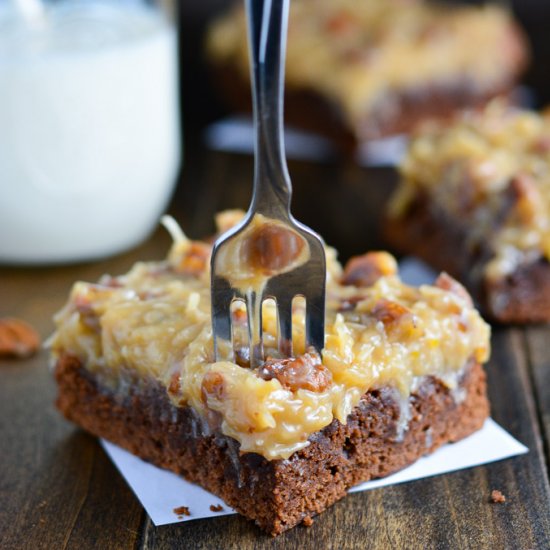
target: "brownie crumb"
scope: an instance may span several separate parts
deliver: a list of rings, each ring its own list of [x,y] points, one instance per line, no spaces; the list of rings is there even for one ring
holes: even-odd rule
[[[317,352],[313,351],[298,357],[283,359],[276,359],[268,358],[258,372],[258,376],[263,379],[268,381],[274,378],[278,380],[284,388],[294,392],[301,389],[317,392],[325,391],[332,383],[332,374],[330,370],[322,364],[321,356]]]
[[[505,496],[501,491],[497,490],[493,490],[491,493],[491,502],[494,503],[503,503],[507,500]]]
[[[180,506],[173,509],[173,512],[179,516],[182,516],[178,519],[182,519],[184,515],[185,516],[189,516],[191,515],[188,507],[184,506]]]
[[[224,510],[223,506],[219,505],[210,505],[210,510],[213,512],[220,512]]]
[[[302,521],[302,524],[306,527],[310,527],[313,525],[314,521],[310,516],[306,516]]]

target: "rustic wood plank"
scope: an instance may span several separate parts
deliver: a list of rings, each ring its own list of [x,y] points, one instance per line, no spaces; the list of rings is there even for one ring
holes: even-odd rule
[[[514,328],[494,328],[492,358],[488,367],[489,383],[489,394],[492,406],[492,415],[495,420],[529,448],[529,453],[523,456],[500,462],[489,468],[489,487],[499,489],[508,497],[505,506],[494,506],[495,532],[504,532],[510,548],[550,548],[550,490],[542,446],[540,426],[538,422],[532,384],[529,375],[527,353],[522,330]]]
[[[55,386],[48,368],[48,353],[42,349],[34,358],[27,360],[0,360],[0,432],[2,439],[0,446],[0,549],[38,548],[111,548],[115,549],[132,548],[137,542],[145,515],[140,505],[95,440],[64,420],[54,408]],[[27,319],[45,339],[53,330],[52,316],[66,301],[71,284],[78,279],[96,280],[103,272],[119,273],[127,270],[138,258],[163,257],[170,240],[159,230],[153,238],[137,250],[103,262],[58,268],[3,268],[0,272],[0,317],[11,316]]]
[[[0,546],[4,549],[37,548],[91,548],[120,549],[133,547],[143,513],[141,508],[95,440],[61,418],[53,406],[55,394],[54,384],[46,367],[46,355],[42,353],[32,360],[18,363],[0,362],[0,432],[2,436],[0,463]]]
[[[539,417],[543,432],[542,434],[547,463],[550,466],[550,350],[549,346],[550,340],[550,326],[544,325],[531,327],[525,331],[528,348],[528,355],[530,364],[533,388]]]

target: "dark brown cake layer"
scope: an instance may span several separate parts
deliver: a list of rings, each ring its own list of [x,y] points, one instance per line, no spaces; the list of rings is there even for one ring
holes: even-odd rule
[[[445,271],[465,284],[474,297],[485,314],[498,322],[507,323],[529,323],[550,321],[550,265],[545,259],[539,259],[535,262],[519,266],[515,272],[497,281],[487,281],[483,276],[484,266],[494,253],[483,242],[475,246],[468,246],[470,231],[466,225],[457,223],[441,212],[425,197],[420,197],[409,206],[405,215],[399,218],[386,218],[384,225],[383,232],[388,243],[395,249],[402,253],[415,255],[425,261],[438,271]]]
[[[191,408],[175,408],[169,400],[165,388],[156,382],[130,386],[129,393],[123,396],[101,386],[91,373],[74,357],[64,356],[57,362],[55,374],[59,388],[58,407],[65,416],[93,434],[102,437],[159,466],[173,471],[209,490],[270,534],[276,535],[321,512],[345,495],[348,489],[359,482],[393,473],[448,442],[456,441],[479,429],[488,415],[485,375],[481,365],[473,363],[466,367],[458,392],[453,393],[437,379],[428,376],[417,392],[410,396],[410,418],[407,430],[400,436],[399,422],[401,411],[395,390],[384,388],[368,391],[343,425],[337,420],[311,437],[309,446],[295,453],[287,460],[269,461],[256,453],[239,454],[239,444],[231,438],[210,430]]]

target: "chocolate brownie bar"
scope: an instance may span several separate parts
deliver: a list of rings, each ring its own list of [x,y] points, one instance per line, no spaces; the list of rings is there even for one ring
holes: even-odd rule
[[[287,460],[268,460],[256,453],[240,453],[236,440],[219,433],[213,433],[191,407],[175,407],[168,399],[165,388],[156,381],[149,381],[144,388],[135,387],[122,401],[112,389],[102,386],[76,358],[64,355],[57,362],[55,373],[59,388],[58,408],[69,419],[93,434],[107,439],[158,466],[171,470],[217,495],[241,514],[253,520],[266,532],[276,535],[321,512],[345,495],[348,489],[360,482],[389,475],[449,442],[458,441],[480,428],[489,412],[485,391],[485,374],[479,364],[471,364],[465,370],[458,388],[464,392],[460,399],[436,377],[427,378],[410,398],[410,420],[404,436],[399,437],[400,396],[390,386],[367,392],[343,424],[336,420],[311,437],[309,446],[295,453]]]
[[[332,249],[327,249],[327,307],[326,342],[322,356],[304,345],[304,303],[297,302],[293,307],[294,356],[282,357],[277,350],[275,306],[266,302],[263,307],[264,342],[268,358],[253,369],[248,360],[246,315],[241,304],[233,310],[235,361],[213,361],[208,270],[209,244],[189,241],[180,231],[174,230],[175,242],[166,262],[137,263],[128,274],[117,277],[106,276],[97,284],[77,282],[64,309],[56,316],[57,330],[51,342],[59,393],[57,404],[65,416],[97,436],[103,437],[162,467],[168,468],[211,491],[273,536],[306,520],[344,496],[348,488],[361,481],[390,474],[447,442],[457,440],[480,428],[489,413],[482,365],[489,355],[489,328],[480,317],[462,285],[443,274],[431,286],[411,287],[401,282],[393,256],[376,251],[354,259],[342,270]],[[223,227],[235,221],[234,213],[220,220]]]
[[[362,142],[398,133],[407,133],[426,118],[446,119],[459,109],[482,106],[492,98],[510,93],[527,62],[526,41],[508,13],[497,7],[438,6],[421,2],[404,2],[397,0],[372,0],[361,2],[353,0],[295,0],[291,7],[288,38],[285,115],[289,124],[327,135],[345,149]],[[236,5],[232,12],[213,23],[208,35],[207,51],[218,84],[230,103],[240,110],[249,110],[251,105],[247,58],[245,21],[242,6]]]
[[[449,127],[434,125],[419,132],[413,140],[401,168],[401,184],[392,198],[384,229],[388,241],[399,251],[416,255],[436,268],[445,270],[465,283],[487,315],[500,322],[546,322],[550,320],[550,165],[548,154],[550,150],[550,120],[547,116],[511,108],[497,102],[487,107],[483,112],[466,114]]]

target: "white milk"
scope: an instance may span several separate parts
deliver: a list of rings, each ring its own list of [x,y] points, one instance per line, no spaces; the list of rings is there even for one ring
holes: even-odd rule
[[[45,24],[30,26],[15,14],[0,10],[0,263],[45,263],[83,260],[112,254],[137,244],[151,232],[170,197],[180,163],[180,148],[176,42],[175,31],[157,12],[122,0],[85,2],[75,0],[50,7]]]

